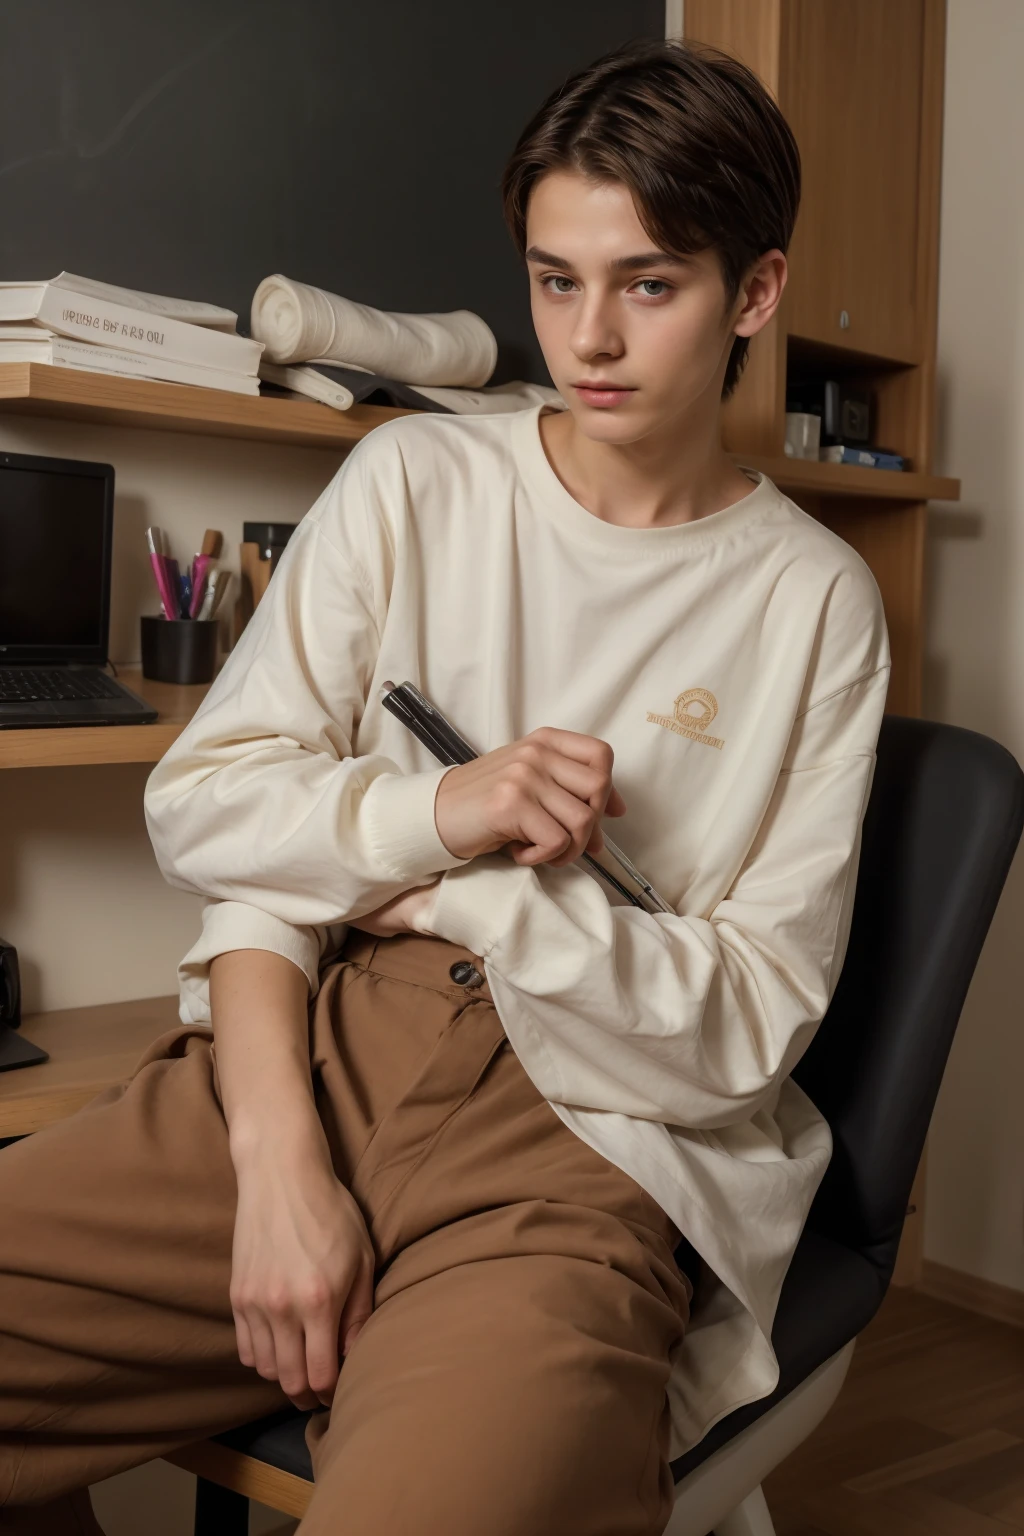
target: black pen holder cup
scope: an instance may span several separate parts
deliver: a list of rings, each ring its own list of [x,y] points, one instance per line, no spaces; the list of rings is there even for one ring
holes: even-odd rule
[[[219,619],[168,620],[162,617],[146,615],[141,617],[141,641],[142,673],[146,679],[175,684],[199,684],[211,682],[216,671]]]

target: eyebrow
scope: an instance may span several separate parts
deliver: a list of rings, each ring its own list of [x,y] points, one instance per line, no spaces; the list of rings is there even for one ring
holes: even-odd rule
[[[610,263],[611,270],[617,272],[629,272],[647,269],[656,265],[682,266],[688,264],[688,258],[670,254],[657,249],[633,255],[617,258]],[[525,253],[526,262],[555,267],[568,272],[574,271],[573,264],[566,259],[532,245]]]

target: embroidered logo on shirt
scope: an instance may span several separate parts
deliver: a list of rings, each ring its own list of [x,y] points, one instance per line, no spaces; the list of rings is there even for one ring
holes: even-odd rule
[[[722,739],[706,734],[709,726],[718,712],[718,705],[714,695],[705,689],[693,688],[682,693],[675,699],[673,715],[669,716],[650,712],[646,713],[648,721],[662,726],[680,735],[718,749],[725,745]]]

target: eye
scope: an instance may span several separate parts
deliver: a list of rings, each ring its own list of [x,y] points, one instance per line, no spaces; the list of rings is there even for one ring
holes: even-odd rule
[[[542,279],[542,285],[546,287],[552,292],[562,295],[566,295],[572,292],[575,287],[573,280],[562,274],[550,274]]]
[[[643,279],[636,285],[644,297],[659,298],[669,291],[669,285],[666,281],[659,279]]]

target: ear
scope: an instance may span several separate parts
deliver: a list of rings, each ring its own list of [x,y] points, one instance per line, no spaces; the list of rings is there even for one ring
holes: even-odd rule
[[[775,314],[781,300],[788,276],[788,266],[785,254],[780,249],[772,249],[762,255],[751,267],[743,280],[734,311],[732,329],[735,335],[749,338],[761,331]]]

